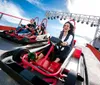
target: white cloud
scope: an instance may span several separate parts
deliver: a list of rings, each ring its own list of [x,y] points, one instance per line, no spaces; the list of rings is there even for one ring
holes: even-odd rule
[[[26,19],[25,18],[24,15],[23,17],[24,11],[20,8],[21,7],[10,2],[6,2],[0,1],[0,12],[2,12],[15,16],[22,18]],[[17,23],[15,24],[19,23],[20,20],[18,19],[9,17],[5,15],[4,16],[3,14],[2,21],[6,20],[5,21],[13,23]]]
[[[70,12],[82,14],[94,15],[99,16],[100,14],[99,10],[100,6],[100,0],[73,0],[71,3],[71,0],[68,0],[68,2],[67,6]]]
[[[34,5],[43,10],[47,10],[47,9],[44,5],[44,4],[39,1],[41,0],[27,0],[28,2]]]
[[[51,7],[53,6],[49,7],[45,4],[40,1],[42,0],[27,0],[28,2],[43,10],[44,11],[50,10],[53,11],[57,11],[61,12],[62,10],[61,9],[53,8]]]
[[[38,5],[42,4],[40,2],[40,1],[41,0],[27,0],[28,2]]]

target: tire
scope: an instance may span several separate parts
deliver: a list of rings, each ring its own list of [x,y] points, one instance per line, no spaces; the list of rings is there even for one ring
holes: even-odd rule
[[[68,76],[69,77],[65,78],[65,82],[64,85],[76,85],[77,75],[77,73],[71,70],[68,74]]]
[[[0,60],[1,60],[7,57],[12,56],[13,56],[14,50],[6,52],[0,56]]]
[[[29,39],[25,37],[21,40],[20,41],[24,43],[24,42],[27,43],[29,42]]]
[[[18,63],[22,62],[21,61],[21,57],[25,54],[29,53],[29,50],[25,49],[17,49],[14,53],[12,59]]]

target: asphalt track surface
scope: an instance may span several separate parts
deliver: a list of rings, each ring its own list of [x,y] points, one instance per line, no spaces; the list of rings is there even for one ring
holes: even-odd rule
[[[88,72],[89,81],[90,85],[100,85],[100,63],[94,55],[90,50],[91,49],[86,48],[88,47],[80,46],[81,47],[83,52],[85,56],[86,64],[87,64]],[[5,41],[4,39],[0,38],[0,55],[7,51],[14,49],[17,47],[18,47],[22,46],[11,42]],[[0,85],[20,85],[15,81],[13,79],[0,69]]]
[[[18,47],[22,46],[11,42],[5,41],[4,39],[0,38],[0,55],[7,51],[14,49],[17,47]],[[3,71],[0,69],[0,85],[20,85],[16,82],[9,76]]]

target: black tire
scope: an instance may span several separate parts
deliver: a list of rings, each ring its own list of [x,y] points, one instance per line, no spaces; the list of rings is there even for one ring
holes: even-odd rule
[[[21,57],[25,54],[29,53],[29,50],[25,49],[19,49],[15,51],[13,55],[13,58],[12,59],[17,62],[20,63],[21,61]]]
[[[65,78],[65,82],[64,85],[76,85],[77,75],[77,73],[71,70],[68,74],[68,76],[69,77]]]
[[[15,50],[10,51],[6,52],[0,56],[0,60],[1,60],[7,57],[12,56]]]
[[[29,42],[29,39],[25,37],[21,40],[20,41],[24,43],[24,42],[27,43]]]
[[[15,37],[12,37],[12,40],[17,41],[19,40]]]

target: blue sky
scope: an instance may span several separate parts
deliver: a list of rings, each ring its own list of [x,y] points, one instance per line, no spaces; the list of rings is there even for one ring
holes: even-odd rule
[[[44,17],[45,19],[45,13],[47,10],[54,11],[60,11],[76,13],[82,14],[83,12],[83,14],[94,15],[100,15],[100,12],[98,10],[99,6],[100,6],[98,1],[100,0],[91,0],[93,1],[89,0],[0,0],[0,12],[4,12],[15,16],[23,18],[28,19],[28,20],[37,16],[40,18],[40,22],[39,23],[41,22]],[[93,39],[95,31],[95,28],[92,27],[92,28],[88,25],[83,24],[79,23],[77,23],[76,26],[75,34],[81,36],[86,39],[87,38],[91,40]],[[48,20],[47,30],[50,34],[54,36],[58,36],[61,30],[62,30],[63,24],[66,21],[61,21],[57,19],[55,20]],[[14,22],[13,26],[16,26],[17,27],[16,23],[19,24],[17,23],[21,20],[9,18],[5,16],[2,16],[4,17],[0,20],[0,24],[4,25],[8,25],[8,24],[12,26],[12,22],[13,24]],[[98,5],[96,7],[94,4],[94,3]],[[91,34],[90,32],[91,29]],[[84,5],[85,3],[85,7]]]
[[[40,21],[41,22],[43,18],[47,17],[45,16],[45,12],[48,10],[53,11],[63,11],[67,12],[68,10],[66,5],[67,1],[68,0],[1,0],[0,3],[0,11],[3,12],[13,15],[24,18],[29,19],[33,18],[37,16],[39,17]],[[54,36],[58,35],[58,34],[62,28],[62,25],[59,20],[48,20],[48,23],[47,28],[48,32],[52,35],[56,35]],[[8,24],[8,22],[12,22],[16,23],[16,21],[18,22],[19,20],[15,20],[9,19],[8,17],[4,19],[8,20],[7,21]],[[2,22],[1,22],[2,24],[4,23]],[[3,22],[3,19],[2,20]]]

